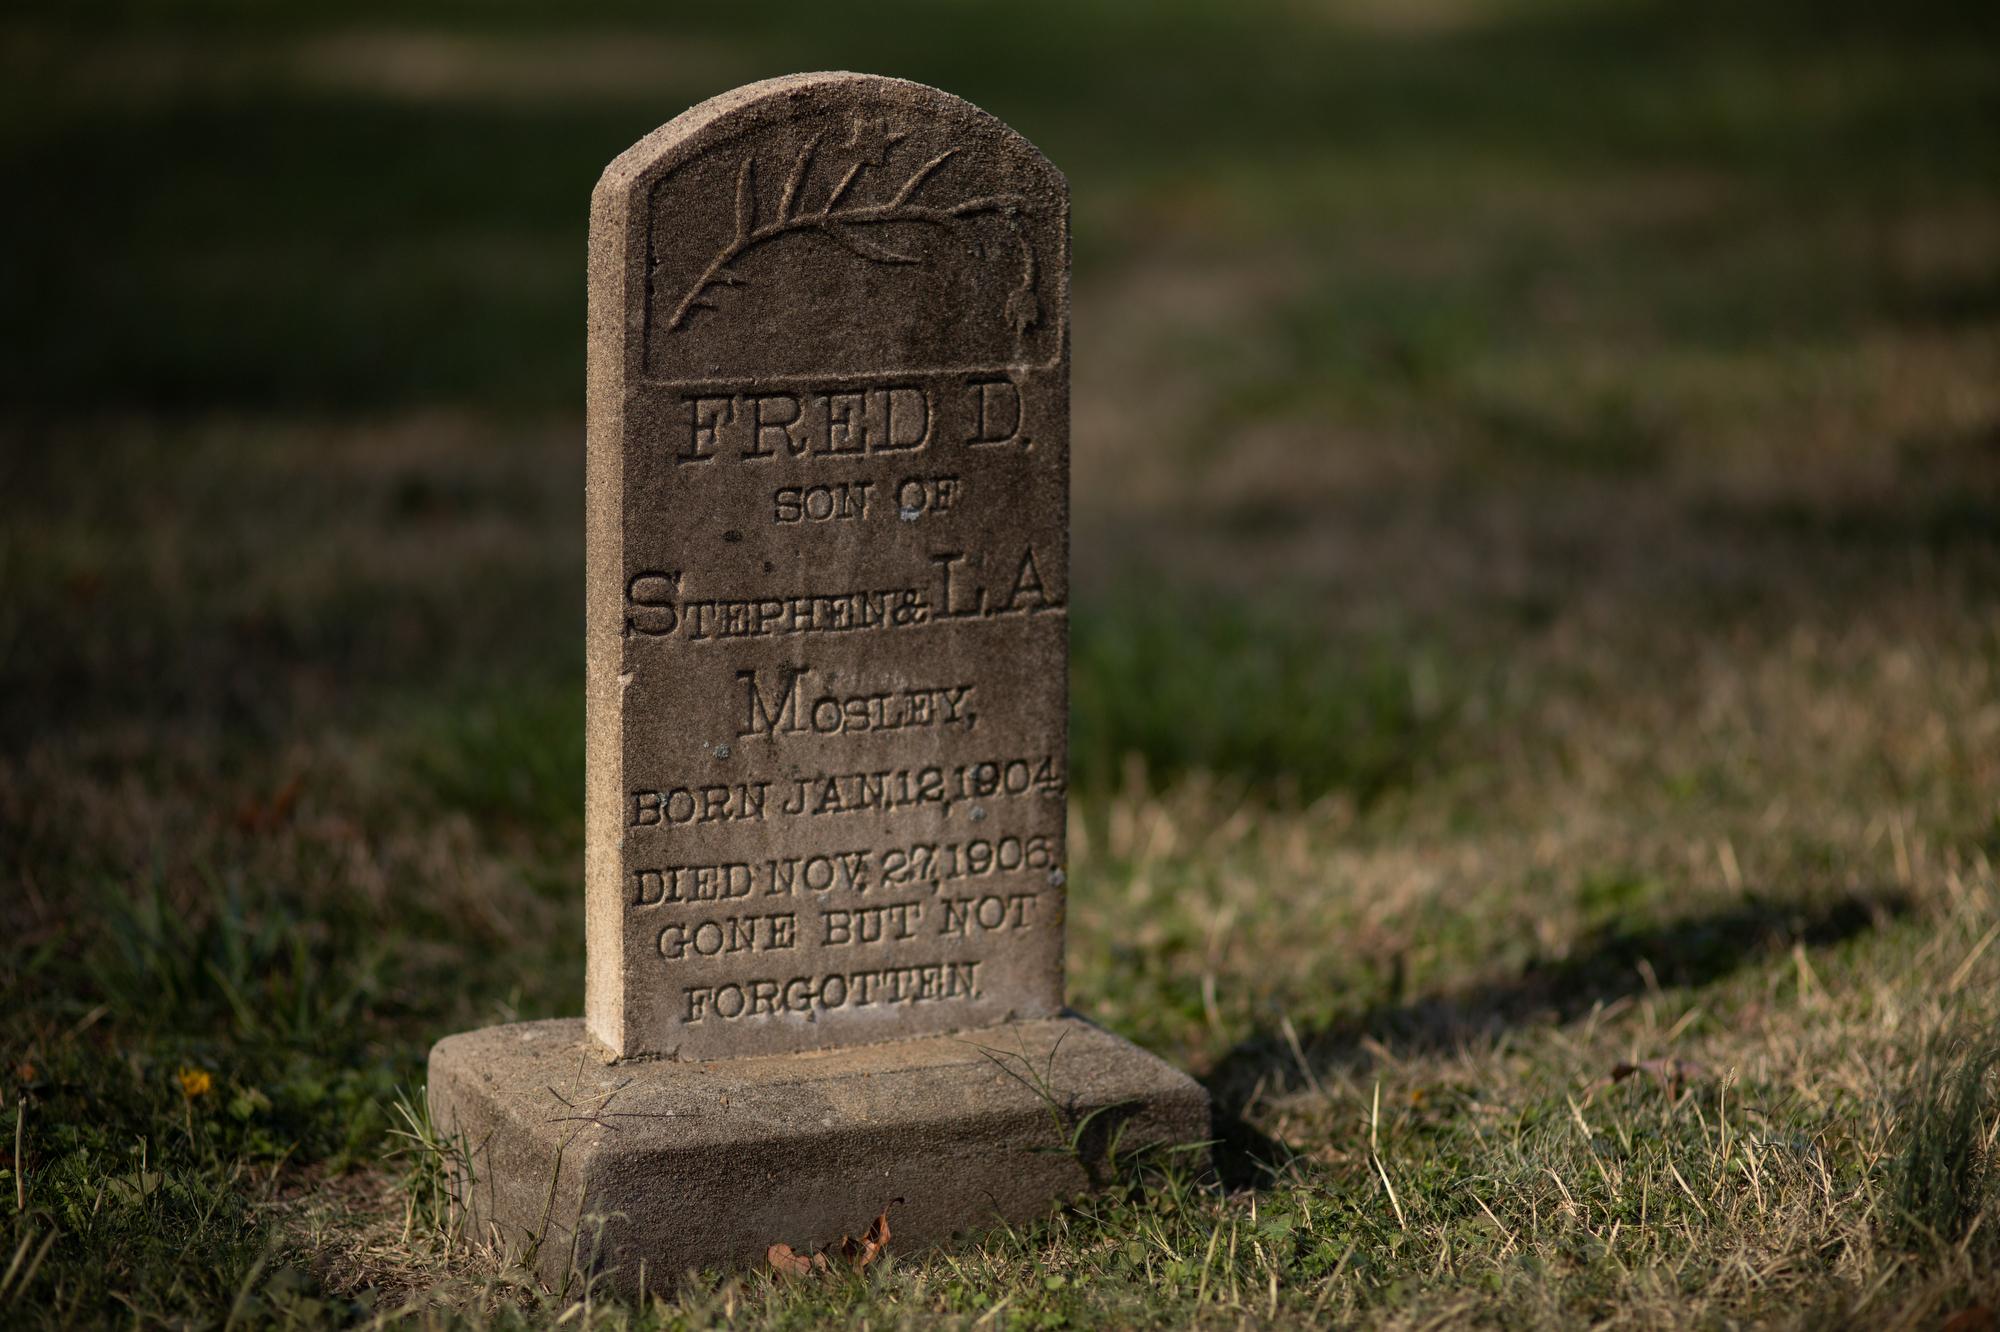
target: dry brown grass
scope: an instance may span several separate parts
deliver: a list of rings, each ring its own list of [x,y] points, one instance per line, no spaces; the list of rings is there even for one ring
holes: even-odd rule
[[[1826,1325],[1975,1327],[1999,1303],[1998,1088],[1967,1073],[2000,1023],[2000,339],[1987,54],[1941,9],[1905,29],[1881,11],[1721,24],[1711,12],[1455,4],[1275,9],[1255,40],[1176,10],[1145,30],[1091,9],[1025,65],[986,27],[964,38],[993,109],[1048,137],[1076,183],[1075,575],[1079,754],[1071,818],[1071,991],[1077,1007],[1198,1072],[1222,1109],[1217,1180],[1139,1169],[1136,1189],[836,1288],[719,1281],[640,1309],[543,1291],[460,1231],[394,1111],[441,1033],[578,1009],[580,423],[573,408],[575,233],[595,163],[774,38],[722,24],[703,36],[362,27],[95,34],[53,15],[7,29],[9,169],[65,208],[104,205],[70,160],[121,162],[118,226],[29,221],[27,251],[104,257],[51,297],[29,269],[9,291],[37,318],[0,431],[0,1061],[2,1198],[17,1191],[0,1302],[50,1322],[664,1326]],[[848,19],[797,13],[786,30],[837,55]],[[1235,128],[1176,91],[1213,82]]]

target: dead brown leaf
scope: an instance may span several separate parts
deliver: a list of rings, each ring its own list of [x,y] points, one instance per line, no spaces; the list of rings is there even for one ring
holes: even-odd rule
[[[903,1199],[899,1197],[891,1200],[877,1216],[861,1239],[844,1238],[841,1244],[841,1255],[857,1270],[865,1267],[877,1259],[888,1245],[891,1234],[888,1217],[889,1208],[902,1203]]]
[[[1977,1304],[1959,1311],[1944,1320],[1940,1327],[1940,1332],[1993,1332],[1998,1324],[1994,1311],[1983,1304]]]
[[[788,1245],[781,1242],[771,1245],[767,1252],[767,1262],[774,1271],[782,1275],[800,1277],[810,1276],[816,1271],[825,1271],[828,1265],[823,1254],[800,1255]]]
[[[889,1209],[904,1202],[901,1196],[889,1202],[871,1223],[864,1235],[859,1238],[849,1236],[810,1255],[800,1254],[784,1243],[774,1243],[767,1251],[767,1264],[780,1275],[804,1277],[817,1273],[824,1274],[831,1270],[831,1260],[836,1258],[855,1270],[861,1270],[881,1257],[890,1242],[891,1232],[888,1216]]]

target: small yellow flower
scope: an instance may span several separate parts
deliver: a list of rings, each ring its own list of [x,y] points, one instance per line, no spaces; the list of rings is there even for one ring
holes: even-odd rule
[[[199,1068],[181,1067],[177,1076],[184,1095],[190,1101],[209,1094],[213,1087],[213,1076],[207,1071]]]

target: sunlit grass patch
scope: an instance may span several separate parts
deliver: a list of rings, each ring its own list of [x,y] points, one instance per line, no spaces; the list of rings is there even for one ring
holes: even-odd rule
[[[0,1324],[816,1327],[1936,1324],[2000,1307],[1993,1030],[2000,1021],[2000,536],[2000,247],[1990,6],[1485,0],[1385,7],[1033,4],[678,12],[623,2],[589,23],[531,4],[125,4],[114,18],[31,1],[0,35],[0,163],[12,187],[0,301],[0,925]],[[424,1051],[443,1032],[580,1007],[581,271],[588,187],[606,158],[686,103],[744,77],[809,65],[875,68],[949,86],[1020,127],[1070,173],[1077,220],[1070,999],[1204,1079],[1220,1106],[1216,1177],[1158,1161],[1050,1220],[822,1285],[708,1278],[644,1305],[544,1290],[455,1225],[420,1108]]]

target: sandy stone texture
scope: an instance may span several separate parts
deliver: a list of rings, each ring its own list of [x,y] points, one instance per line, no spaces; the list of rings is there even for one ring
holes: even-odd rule
[[[443,1129],[463,1143],[468,1157],[459,1188],[474,1237],[527,1261],[554,1287],[567,1278],[600,1276],[618,1289],[663,1288],[688,1271],[762,1266],[774,1243],[808,1254],[865,1231],[872,1217],[888,1208],[895,1252],[910,1253],[1003,1223],[1020,1223],[1114,1178],[1120,1156],[1199,1143],[1209,1132],[1208,1100],[1200,1086],[1162,1061],[1073,1016],[837,1051],[699,1062],[603,1060],[576,1020],[516,1024],[452,1036],[433,1048],[429,1083]]]
[[[589,266],[587,1023],[614,1053],[695,1058],[827,1048],[1055,1015],[1063,996],[1068,570],[1068,191],[1062,176],[1019,134],[960,99],[907,81],[820,73],[754,84],[693,108],[612,162],[593,195]]]
[[[757,1266],[776,1243],[807,1254],[863,1231],[892,1202],[893,1243],[902,1252],[1038,1213],[1116,1177],[1119,1153],[1168,1150],[1203,1168],[1209,1099],[1184,1073],[1062,1009],[1067,755],[1068,411],[1067,191],[1062,177],[1018,134],[955,97],[894,79],[822,73],[751,85],[689,111],[611,163],[594,195],[591,236],[587,536],[586,1019],[496,1027],[446,1038],[431,1053],[432,1118],[462,1151],[455,1182],[475,1234],[559,1282],[579,1274],[627,1289],[668,1284],[684,1270]]]

